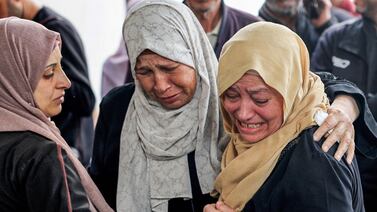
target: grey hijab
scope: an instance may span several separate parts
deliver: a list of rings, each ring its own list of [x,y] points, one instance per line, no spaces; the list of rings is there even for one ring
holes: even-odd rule
[[[219,160],[218,142],[223,136],[223,129],[219,114],[217,88],[216,89],[217,60],[212,48],[200,24],[192,12],[184,4],[170,0],[151,0],[142,2],[133,7],[126,18],[123,28],[123,34],[130,58],[132,73],[135,77],[134,69],[137,58],[144,50],[148,49],[166,58],[193,67],[197,73],[197,83],[196,92],[191,102],[178,109],[170,110],[164,109],[159,103],[147,98],[136,79],[136,88],[130,103],[124,123],[121,136],[118,185],[117,196],[117,210],[130,212],[139,211],[167,211],[169,199],[180,197],[185,198],[192,198],[191,186],[187,158],[188,153],[195,151],[195,160],[200,186],[203,193],[209,193],[213,188],[215,178],[220,168]]]

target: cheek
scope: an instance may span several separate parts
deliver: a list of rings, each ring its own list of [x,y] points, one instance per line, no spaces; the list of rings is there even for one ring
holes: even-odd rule
[[[136,78],[139,83],[141,87],[144,91],[145,92],[149,95],[153,95],[152,93],[154,85],[152,77],[141,76],[143,77],[136,76]]]

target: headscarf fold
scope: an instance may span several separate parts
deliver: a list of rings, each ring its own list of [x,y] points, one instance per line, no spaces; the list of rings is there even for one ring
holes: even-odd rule
[[[63,148],[67,153],[69,158],[73,163],[80,177],[81,181],[90,201],[92,211],[95,211],[93,205],[100,211],[112,211],[112,209],[108,206],[97,188],[82,165],[72,152],[70,148],[60,134],[59,130],[49,118],[45,116],[41,110],[37,107],[33,97],[33,92],[42,76],[46,66],[49,56],[53,51],[57,43],[61,43],[59,34],[49,30],[41,25],[31,21],[11,17],[9,18],[0,19],[0,113],[0,132],[23,131],[31,131],[47,138]]]
[[[195,69],[197,82],[194,97],[190,102],[180,108],[169,110],[164,108],[157,102],[147,97],[137,80],[135,80],[135,91],[129,105],[123,127],[121,136],[119,172],[117,195],[117,210],[130,212],[137,211],[167,211],[169,198],[192,198],[191,186],[187,156],[190,152],[195,151],[196,168],[202,193],[209,193],[213,188],[214,180],[220,168],[217,146],[219,140],[223,134],[220,118],[216,85],[217,61],[212,48],[200,24],[189,8],[180,2],[169,0],[153,0],[141,2],[133,7],[126,18],[123,28],[123,34],[131,62],[131,69],[135,79],[135,66],[137,58],[144,50],[149,50],[168,59],[187,65]]]
[[[264,81],[268,85],[280,93],[284,99],[283,111],[284,115],[283,124],[277,131],[258,142],[252,144],[242,140],[230,117],[222,106],[225,130],[230,135],[231,139],[223,155],[221,166],[222,170],[215,182],[215,189],[220,195],[220,199],[237,211],[241,211],[262,185],[273,170],[284,147],[305,129],[315,124],[313,115],[319,110],[326,110],[328,103],[327,97],[324,91],[324,86],[319,77],[309,71],[309,57],[307,49],[304,43],[295,33],[284,26],[267,22],[258,22],[250,25],[242,29],[231,38],[225,45],[220,56],[218,83],[220,96],[231,86],[239,80],[244,74],[250,70],[256,71]]]

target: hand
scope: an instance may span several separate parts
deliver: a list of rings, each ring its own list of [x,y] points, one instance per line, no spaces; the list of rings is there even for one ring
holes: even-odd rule
[[[209,204],[204,207],[203,212],[235,212],[235,210],[231,208],[221,201],[219,201],[215,204]]]
[[[354,156],[355,147],[354,138],[354,134],[353,121],[357,118],[359,114],[359,110],[355,101],[351,96],[345,95],[337,95],[333,103],[328,110],[328,116],[323,123],[317,130],[314,134],[314,140],[320,140],[324,135],[326,139],[322,146],[323,151],[327,152],[330,148],[333,145],[339,140],[340,144],[336,152],[334,157],[339,161],[347,151],[347,162],[351,163]],[[326,136],[327,132],[328,136]]]

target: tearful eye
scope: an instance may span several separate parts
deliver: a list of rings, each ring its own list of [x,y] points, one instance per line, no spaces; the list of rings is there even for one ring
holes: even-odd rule
[[[139,69],[135,70],[135,73],[138,75],[146,75],[151,73],[151,70],[147,69]]]

